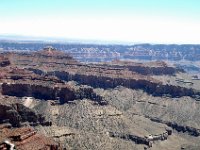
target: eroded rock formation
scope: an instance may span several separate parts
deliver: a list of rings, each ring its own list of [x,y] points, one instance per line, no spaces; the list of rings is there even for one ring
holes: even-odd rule
[[[41,124],[45,125],[50,124],[45,119],[45,117],[41,114],[39,114],[32,110],[19,103],[14,103],[10,105],[0,104],[0,123],[9,123],[14,127],[19,127],[25,125],[36,125]],[[7,100],[9,100],[8,98]]]
[[[91,64],[84,64],[77,61],[67,54],[56,50],[51,47],[48,47],[41,51],[24,53],[7,53],[2,57],[10,62],[0,67],[0,81],[1,85],[0,104],[0,119],[1,128],[9,131],[11,127],[19,128],[23,126],[32,126],[40,132],[57,140],[65,148],[72,149],[142,149],[146,145],[150,146],[154,145],[160,149],[166,148],[165,144],[169,142],[168,149],[180,149],[180,145],[173,146],[173,143],[178,143],[174,139],[179,138],[182,144],[186,143],[189,145],[196,142],[200,132],[198,128],[198,121],[194,120],[190,120],[183,125],[172,117],[165,118],[166,111],[170,111],[169,116],[174,116],[187,120],[186,116],[180,116],[173,112],[177,111],[175,106],[187,95],[194,103],[194,112],[187,111],[190,116],[198,116],[198,100],[192,98],[200,95],[199,88],[194,88],[193,84],[186,86],[179,84],[173,84],[174,81],[164,81],[166,78],[158,78],[161,76],[176,77],[177,75],[184,74],[183,70],[178,69],[163,62],[141,63],[114,61],[109,63]],[[43,146],[49,144],[44,138],[40,138],[36,136],[34,131],[21,136],[39,142],[44,142]],[[177,133],[170,134],[165,130],[167,126],[174,130],[183,132],[184,135],[190,136],[191,139],[182,137]],[[58,145],[54,143],[52,149],[59,149]],[[166,143],[162,141],[170,135]],[[175,103],[168,106],[169,101]],[[21,144],[27,149],[26,144]],[[184,104],[182,108],[188,107]],[[141,94],[147,95],[144,98]],[[136,94],[132,94],[134,90]],[[190,124],[195,123],[195,125]]]
[[[44,149],[57,150],[61,150],[61,148],[58,143],[53,140],[53,139],[45,137],[44,135],[38,134],[33,128],[27,127],[23,127],[25,128],[20,128],[12,129],[4,128],[0,130],[1,133],[0,138],[0,147],[1,149],[5,149],[9,148],[10,149],[14,148],[23,150],[27,150],[31,149],[35,150]]]

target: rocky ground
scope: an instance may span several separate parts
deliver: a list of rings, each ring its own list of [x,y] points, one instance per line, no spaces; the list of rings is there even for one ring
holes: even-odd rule
[[[141,150],[145,149],[158,150],[177,150],[179,149],[196,150],[200,149],[199,141],[200,139],[200,103],[199,99],[200,95],[200,89],[198,85],[198,77],[192,77],[182,70],[163,62],[145,63],[139,63],[115,61],[111,63],[87,64],[83,64],[78,62],[68,55],[54,49],[50,48],[42,51],[30,53],[8,53],[1,55],[0,81],[1,85],[0,104],[0,132],[4,133],[7,130],[14,130],[19,129],[18,133],[23,135],[20,130],[25,130],[22,128],[30,128],[37,132],[33,135],[28,133],[28,137],[25,140],[37,139],[35,144],[42,142],[41,148],[50,145],[56,149],[97,149],[101,150],[114,149]],[[16,146],[20,145],[13,139],[13,135],[5,135],[0,138],[0,143],[9,138]],[[43,138],[36,138],[40,134]],[[21,149],[25,149],[22,144]],[[35,149],[40,149],[36,145]]]

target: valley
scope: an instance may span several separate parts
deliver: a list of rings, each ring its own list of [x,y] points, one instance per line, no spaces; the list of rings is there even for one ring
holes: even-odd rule
[[[32,144],[36,145],[35,150],[40,148],[61,149],[119,149],[141,150],[145,149],[158,150],[162,149],[169,150],[176,150],[180,149],[193,150],[200,148],[199,142],[200,138],[200,81],[197,73],[192,74],[174,64],[165,61],[137,62],[117,59],[106,62],[84,62],[65,51],[58,50],[52,47],[46,47],[41,50],[33,51],[5,51],[1,53],[0,60],[0,81],[1,85],[0,104],[0,130],[1,134],[0,139],[5,144],[5,139],[9,139],[18,148],[24,150]]]

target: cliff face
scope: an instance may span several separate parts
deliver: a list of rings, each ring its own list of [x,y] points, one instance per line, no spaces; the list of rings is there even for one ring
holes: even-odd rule
[[[149,74],[161,75],[165,74],[168,75],[166,74],[172,75],[176,73],[176,70],[172,67],[167,67],[163,68],[159,67],[151,67],[153,68],[146,67],[134,66],[136,67],[131,66],[127,67],[129,68],[129,70],[136,72],[137,72],[144,75]]]
[[[2,86],[2,93],[3,95],[7,95],[21,97],[27,96],[28,97],[34,97],[38,99],[46,99],[44,100],[51,99],[55,99],[55,91],[54,89],[49,87],[45,87],[41,85],[22,84],[8,84],[4,83]]]
[[[8,58],[3,56],[0,56],[0,67],[5,67],[10,65],[11,64]]]
[[[14,127],[18,127],[23,126],[23,123],[27,122],[32,125],[42,124],[46,124],[45,118],[40,114],[38,114],[32,110],[28,108],[21,104],[17,103],[11,105],[10,106],[1,104],[0,107],[0,123],[9,123]]]
[[[134,89],[141,89],[148,93],[156,96],[169,95],[173,97],[189,96],[194,97],[197,95],[200,95],[200,92],[191,88],[182,87],[176,85],[163,83],[156,79],[151,77],[151,75],[174,75],[179,72],[183,72],[183,70],[178,69],[174,67],[170,66],[163,62],[153,62],[145,64],[122,61],[114,61],[110,63],[94,65],[95,64],[81,64],[76,61],[71,57],[63,53],[56,50],[43,50],[43,51],[27,54],[20,55],[15,53],[7,55],[13,62],[21,66],[22,65],[29,66],[27,70],[32,71],[38,75],[29,75],[30,73],[24,76],[21,76],[17,74],[11,73],[10,78],[13,79],[20,79],[39,80],[45,80],[51,82],[64,82],[61,80],[68,81],[76,81],[81,84],[85,84],[93,87],[108,88],[114,88],[118,86],[123,86]],[[56,99],[56,97],[62,97],[66,102],[67,96],[61,94],[55,89],[49,87],[45,88],[43,86],[39,86],[35,87],[35,85],[24,85],[20,85],[21,92],[7,92],[3,85],[3,93],[10,93],[9,95],[17,95],[17,93],[22,94],[20,96],[26,95],[27,96],[32,96],[36,98],[49,99]],[[69,88],[65,90],[72,94],[68,97],[70,101],[75,98],[72,91],[71,93]],[[50,77],[57,77],[57,79],[49,78]],[[47,76],[46,80],[43,75]],[[27,62],[31,60],[31,64]],[[43,91],[42,93],[39,91]]]
[[[56,71],[54,72],[50,72],[47,74],[53,74],[60,79],[67,81],[69,81],[73,80],[79,82],[79,83],[89,85],[95,88],[102,88],[106,89],[110,88],[114,88],[118,86],[122,86],[133,89],[141,89],[148,93],[153,95],[156,96],[169,95],[172,97],[177,97],[188,96],[195,97],[196,95],[200,95],[200,92],[194,89],[177,86],[173,85],[163,84],[159,82],[153,81],[143,78],[139,78],[128,79],[120,77],[112,77],[105,75],[97,76],[93,75],[79,74],[71,74],[67,72],[62,72]]]
[[[43,51],[27,55],[21,56],[18,54],[12,54],[7,55],[18,65],[23,65],[28,66],[28,70],[33,72],[40,77],[31,77],[30,80],[34,79],[40,80],[44,80],[43,75],[47,75],[47,77],[57,77],[56,82],[69,81],[76,81],[81,84],[85,84],[93,87],[107,88],[114,88],[121,85],[129,88],[136,89],[141,89],[148,93],[156,96],[169,95],[173,97],[189,96],[194,97],[199,94],[199,91],[189,88],[179,86],[171,84],[167,84],[152,77],[151,75],[168,75],[173,76],[177,73],[184,71],[168,65],[163,62],[153,62],[145,64],[122,61],[115,61],[110,63],[104,64],[81,64],[77,62],[72,58],[68,56],[63,55],[56,51]],[[48,99],[55,99],[56,96],[48,96],[50,97],[41,96],[41,98]],[[26,62],[32,59],[31,63]],[[51,90],[51,93],[55,93],[55,92]],[[36,93],[34,97],[38,97]],[[23,61],[27,63],[22,64]],[[38,57],[37,61],[34,60]],[[51,82],[53,79],[48,80]],[[41,67],[35,67],[39,65]],[[73,97],[73,93],[71,96]],[[15,59],[12,58],[19,58]],[[60,79],[60,81],[57,80]]]
[[[100,104],[103,104],[103,102],[102,98],[95,93],[94,93],[92,88],[87,86],[71,86],[71,87],[67,85],[67,86],[60,85],[60,88],[58,83],[58,85],[49,85],[33,84],[21,83],[23,82],[19,83],[11,84],[3,83],[2,86],[2,94],[5,95],[21,97],[33,97],[37,99],[50,100],[57,100],[62,104],[66,103],[70,101],[73,101],[77,99],[83,99],[85,98],[90,99]]]
[[[199,128],[195,128],[187,125],[181,125],[175,122],[165,121],[161,119],[157,118],[155,118],[147,117],[149,118],[153,121],[155,122],[167,124],[169,127],[172,127],[172,129],[176,130],[176,131],[185,133],[186,132],[191,135],[194,136],[198,137],[199,135],[200,137],[200,130]]]
[[[115,67],[120,68],[124,68],[124,67],[131,71],[136,72],[143,75],[174,75],[179,72],[184,72],[184,70],[179,68],[176,68],[172,66],[170,66],[166,63],[163,61],[159,61],[144,63],[138,63],[125,61],[121,61],[117,60],[118,61],[112,61],[111,63],[107,63]]]

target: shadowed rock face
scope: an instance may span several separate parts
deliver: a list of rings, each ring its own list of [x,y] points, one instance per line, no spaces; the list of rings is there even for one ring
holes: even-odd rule
[[[1,104],[0,107],[0,121],[1,123],[5,122],[9,122],[14,127],[20,127],[22,123],[27,122],[32,123],[30,124],[35,124],[35,125],[39,123],[41,124],[45,124],[46,123],[45,119],[41,114],[37,114],[37,113],[21,104],[17,103],[15,104],[9,105],[11,106]]]
[[[5,67],[10,65],[10,62],[8,58],[3,56],[0,56],[0,67]]]
[[[8,84],[4,83],[2,86],[2,94],[5,95],[21,97],[27,96],[29,97],[33,97],[37,99],[43,99],[45,100],[56,99],[55,90],[53,88],[47,87],[40,85],[23,84]]]
[[[63,86],[59,87],[56,85],[49,85],[33,84],[29,84],[23,83],[25,84],[20,83],[16,84],[10,84],[4,83],[2,86],[2,94],[5,95],[21,97],[33,97],[37,99],[50,100],[59,100],[60,104],[62,104],[66,103],[70,101],[73,101],[77,99],[82,99],[86,98],[95,101],[100,104],[103,102],[102,98],[95,93],[94,93],[92,88],[90,87],[84,86],[75,88],[68,86]]]
[[[148,80],[144,78],[135,79],[128,79],[120,77],[119,78],[115,77],[113,78],[109,76],[99,76],[80,74],[70,74],[66,72],[52,72],[48,75],[54,75],[62,80],[73,80],[78,82],[82,84],[86,84],[91,86],[95,88],[99,87],[105,89],[110,88],[114,88],[120,85],[126,87],[134,89],[141,89],[150,94],[155,95],[153,96],[171,95],[171,97],[176,97],[189,96],[193,97],[196,95],[200,95],[200,92],[193,89],[188,89],[188,88],[171,85],[164,85],[160,82]],[[33,97],[37,99],[52,100],[56,100],[60,96],[60,102],[63,103],[68,101],[72,101],[76,99],[90,98],[96,100],[101,98],[96,96],[93,92],[92,88],[85,88],[77,90],[73,90],[73,87],[70,88],[69,86],[64,87],[58,84],[58,88],[53,86],[58,83],[54,82],[46,85],[46,86],[39,84],[33,84],[35,83],[28,84],[23,82],[19,83],[11,84],[4,83],[2,86],[2,95],[18,96],[17,97],[29,96]]]
[[[200,92],[196,90],[178,86],[170,85],[166,85],[156,81],[152,81],[144,78],[145,79],[139,79],[135,78],[131,79],[132,78],[128,79],[122,77],[116,78],[118,77],[112,77],[114,78],[104,75],[106,76],[99,76],[80,74],[70,74],[67,72],[62,72],[54,71],[56,72],[51,72],[48,74],[53,74],[58,77],[58,78],[66,81],[70,81],[73,80],[78,82],[82,84],[86,84],[91,86],[95,88],[102,88],[106,89],[110,88],[114,88],[118,86],[122,86],[133,89],[141,89],[148,93],[153,95],[156,96],[160,96],[165,95],[167,94],[173,96],[171,97],[176,97],[189,96],[193,97],[196,95],[200,95]]]
[[[147,139],[144,137],[139,137],[134,135],[126,134],[119,133],[115,132],[111,132],[108,134],[112,137],[120,138],[125,140],[129,140],[133,141],[138,144],[144,144],[150,146],[151,146],[151,142]]]
[[[179,132],[186,132],[191,135],[194,136],[198,137],[199,135],[200,137],[200,129],[185,125],[186,126],[182,125],[177,124],[179,123],[174,122],[164,121],[158,118],[151,118],[149,117],[152,121],[160,123],[162,123],[166,124]]]

